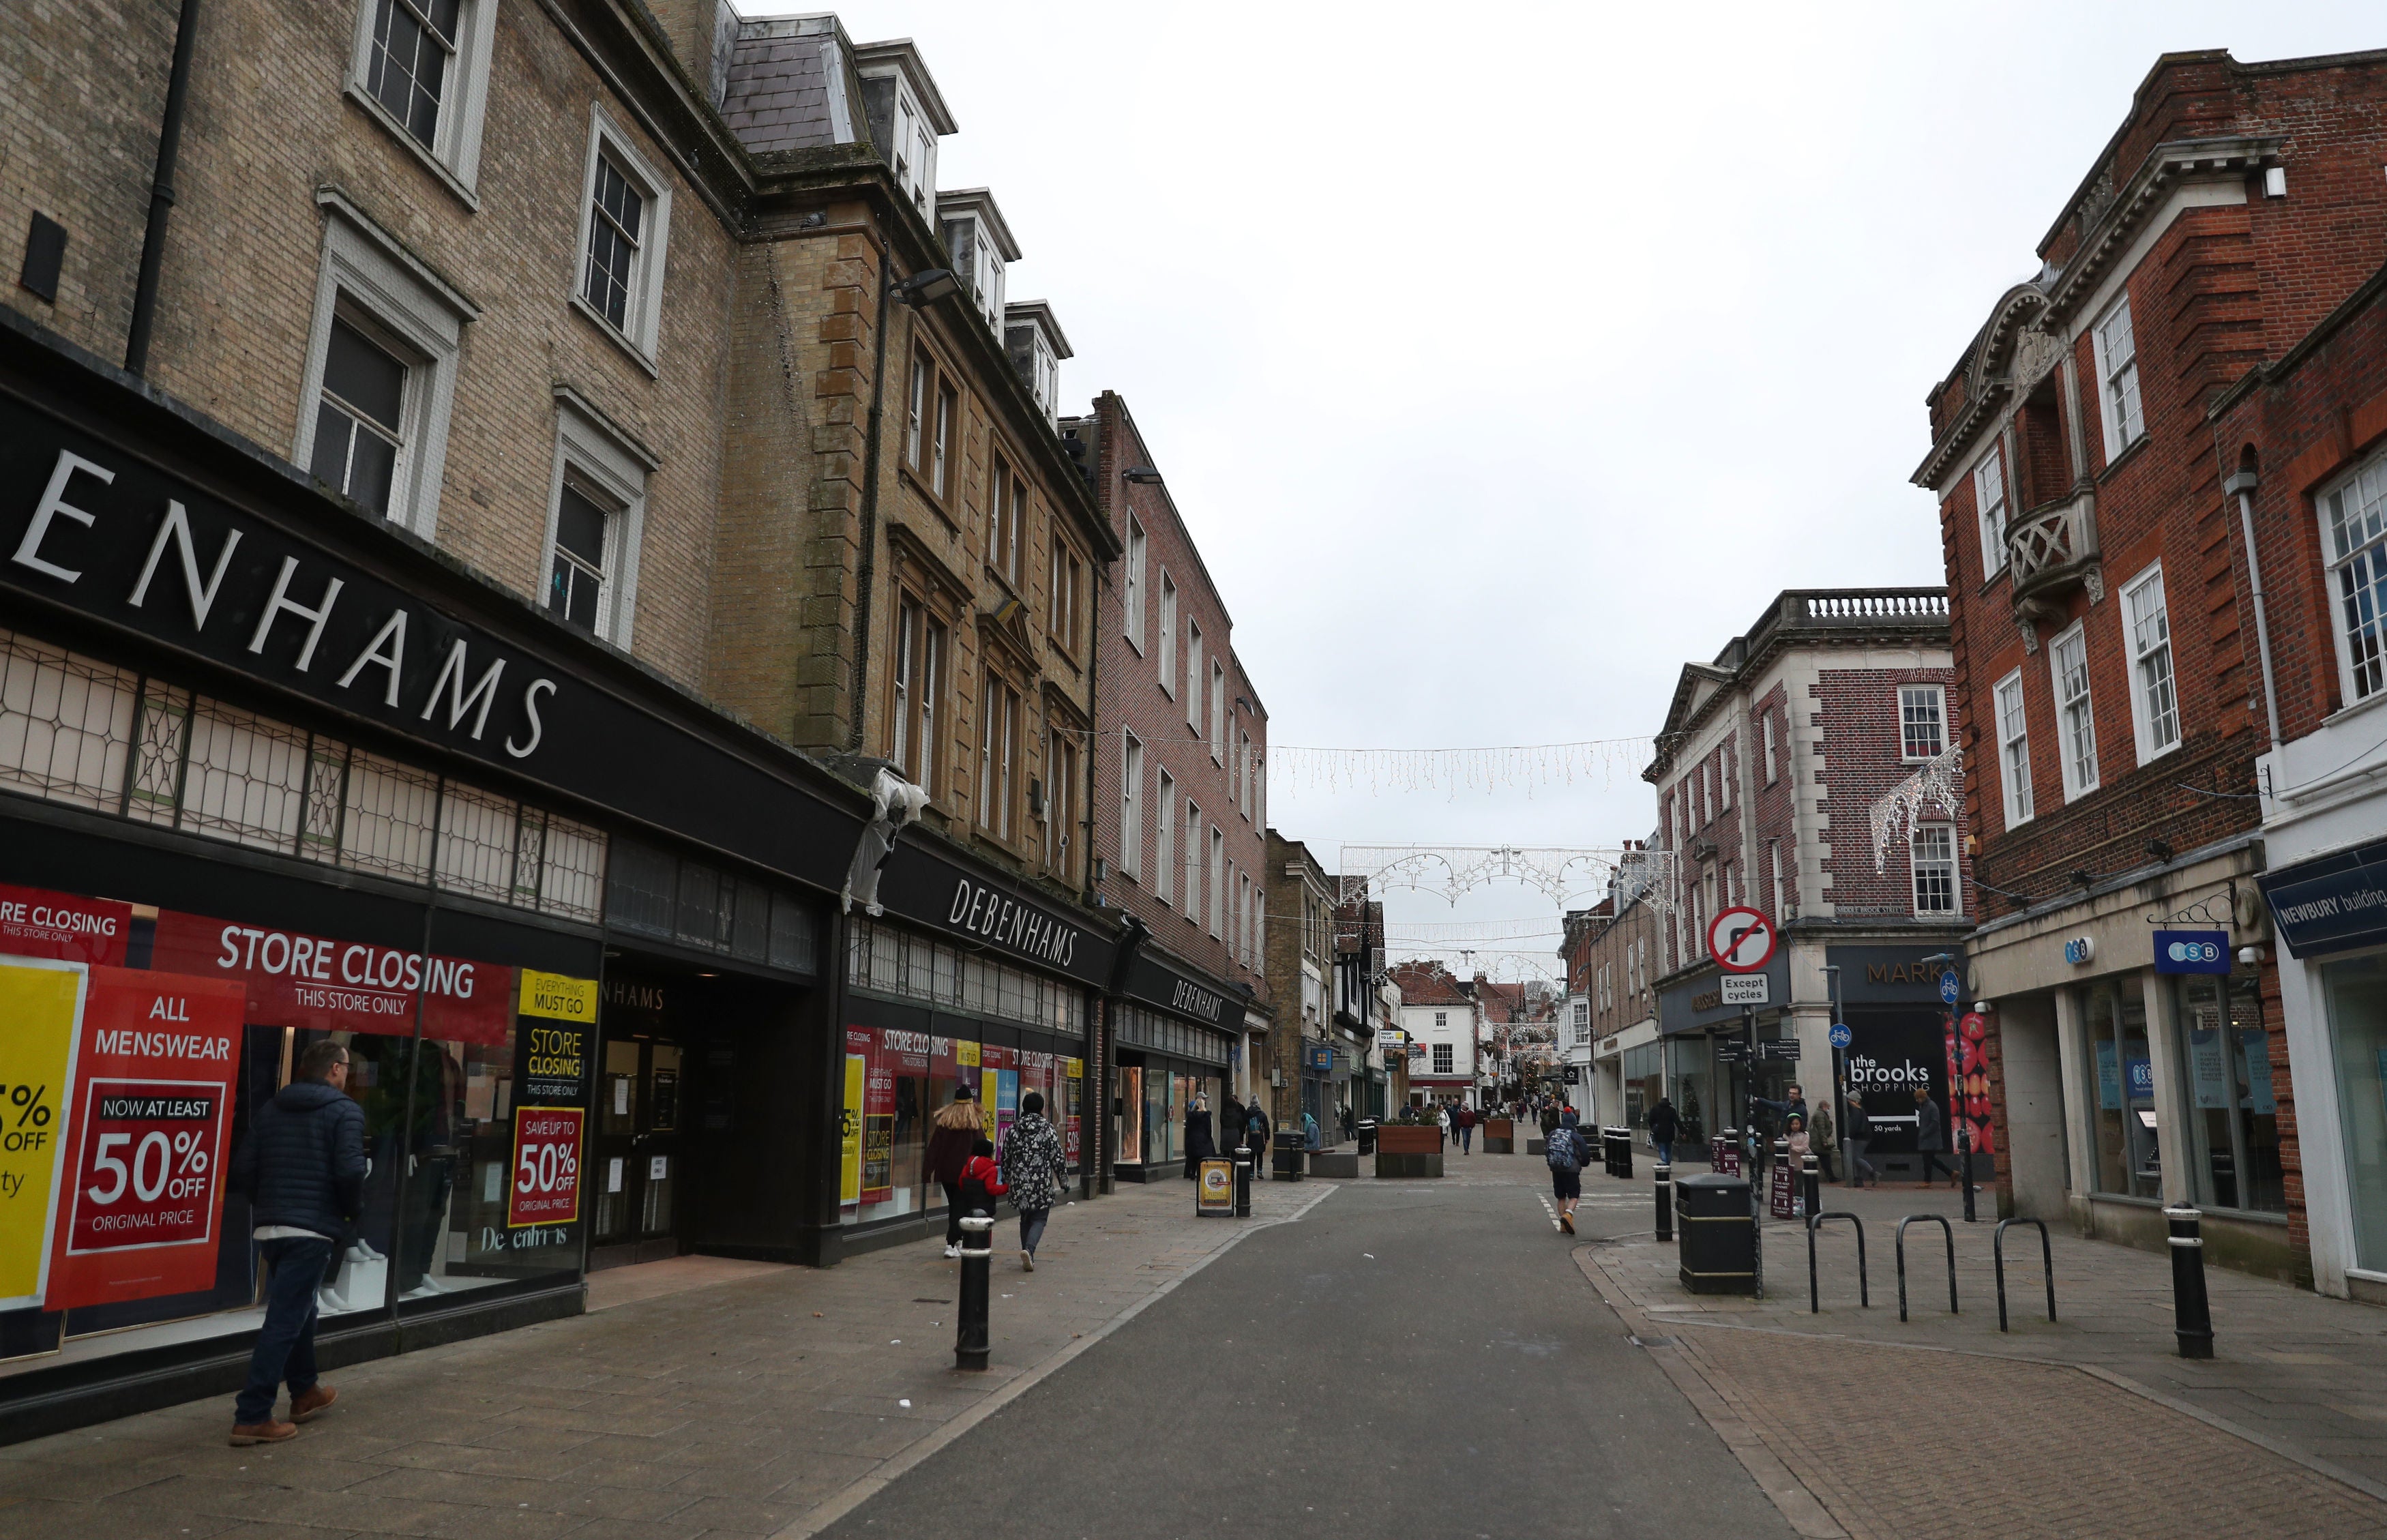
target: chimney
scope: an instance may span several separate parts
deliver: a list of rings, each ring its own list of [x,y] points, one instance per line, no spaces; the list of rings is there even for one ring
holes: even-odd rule
[[[669,43],[672,53],[707,101],[717,109],[725,99],[728,65],[738,31],[738,16],[729,0],[646,0],[647,6]]]

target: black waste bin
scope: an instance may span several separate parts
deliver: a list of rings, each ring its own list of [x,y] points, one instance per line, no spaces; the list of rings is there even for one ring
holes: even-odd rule
[[[1756,1238],[1748,1180],[1740,1177],[1709,1174],[1680,1179],[1673,1183],[1681,1285],[1692,1294],[1752,1294],[1756,1292]]]
[[[1274,1148],[1272,1169],[1275,1180],[1301,1180],[1306,1173],[1307,1137],[1299,1129],[1278,1130],[1274,1135]]]
[[[1362,1156],[1372,1155],[1375,1152],[1377,1122],[1374,1118],[1359,1119],[1356,1127],[1357,1154]]]

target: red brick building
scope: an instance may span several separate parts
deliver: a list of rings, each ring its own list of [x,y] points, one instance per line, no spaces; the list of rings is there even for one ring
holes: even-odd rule
[[[2309,505],[2262,537],[2261,565],[2292,625],[2275,629],[2279,688],[2267,689],[2240,511],[2223,487],[2245,448],[2281,469],[2305,455],[2299,485],[2262,484],[2274,510],[2328,488],[2357,454],[2330,369],[2253,396],[2244,382],[2334,345],[2305,340],[2377,271],[2387,232],[2387,53],[2247,64],[2218,51],[2164,56],[2039,247],[2040,272],[2003,295],[1928,399],[1933,448],[1914,477],[1939,499],[1960,714],[1973,759],[1966,812],[1976,835],[1982,923],[1969,941],[1968,995],[1993,1004],[1987,1045],[2002,1082],[1997,1133],[2012,1157],[2001,1205],[2138,1244],[2161,1244],[2163,1202],[2205,1206],[2208,1256],[2274,1276],[2311,1276],[2296,1100],[2275,970],[2260,961],[2225,974],[2183,972],[2151,932],[2194,929],[2236,954],[2261,958],[2270,936],[2254,879],[2266,864],[2254,770],[2275,710],[2306,726],[2344,704],[2336,642],[2319,613],[2320,528]],[[2217,434],[2210,414],[2233,401],[2240,419]]]
[[[1127,911],[1147,932],[1123,998],[1115,999],[1105,1054],[1119,1099],[1139,1089],[1146,1106],[1141,1152],[1123,1127],[1118,1162],[1121,1177],[1157,1175],[1181,1155],[1166,1130],[1181,1126],[1192,1095],[1251,1094],[1255,1049],[1264,1044],[1270,1022],[1264,959],[1267,713],[1232,649],[1231,620],[1124,399],[1105,391],[1087,415],[1060,421],[1062,440],[1079,459],[1122,552],[1097,587],[1094,763],[1095,890],[1102,906]]]

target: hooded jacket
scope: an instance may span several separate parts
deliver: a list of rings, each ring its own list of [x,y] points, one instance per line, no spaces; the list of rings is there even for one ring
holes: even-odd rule
[[[1000,1154],[999,1173],[1017,1208],[1026,1213],[1050,1207],[1066,1168],[1066,1154],[1061,1137],[1051,1122],[1041,1113],[1021,1113],[1007,1132]]]
[[[364,1117],[361,1107],[342,1091],[320,1080],[297,1080],[284,1087],[260,1111],[235,1155],[230,1175],[231,1188],[250,1197],[255,1227],[287,1226],[311,1231],[337,1243],[360,1214],[367,1168],[363,1149]]]
[[[925,1153],[925,1163],[931,1179],[947,1185],[957,1185],[975,1142],[983,1131],[983,1121],[977,1103],[956,1101],[939,1110],[931,1118],[931,1130]]]

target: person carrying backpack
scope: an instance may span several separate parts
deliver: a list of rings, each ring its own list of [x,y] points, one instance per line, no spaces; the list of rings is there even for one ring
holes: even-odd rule
[[[1574,1213],[1582,1195],[1581,1172],[1585,1157],[1585,1143],[1577,1127],[1577,1114],[1572,1108],[1562,1114],[1560,1124],[1552,1133],[1546,1143],[1546,1158],[1552,1173],[1553,1192],[1558,1205],[1560,1225],[1567,1234],[1575,1234]]]

